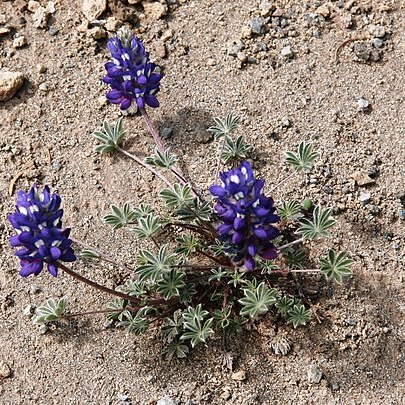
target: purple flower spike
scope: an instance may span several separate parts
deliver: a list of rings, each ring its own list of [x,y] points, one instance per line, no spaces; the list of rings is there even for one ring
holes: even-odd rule
[[[229,248],[227,252],[235,264],[243,264],[248,271],[253,271],[256,264],[254,259],[257,255],[266,260],[274,260],[278,255],[278,251],[271,241],[279,235],[279,230],[273,225],[281,220],[275,212],[273,198],[265,196],[262,192],[264,180],[255,179],[251,165],[246,160],[237,168],[220,174],[221,185],[214,185],[210,187],[210,192],[216,199],[214,210],[220,221],[216,229],[222,239]]]
[[[112,90],[108,92],[106,96],[109,101],[114,104],[119,104],[122,110],[127,110],[131,106],[133,102],[136,107],[143,108],[147,105],[153,108],[160,106],[155,94],[159,91],[159,83],[161,79],[161,74],[155,72],[155,65],[149,61],[149,55],[141,41],[136,38],[128,28],[124,27],[119,30],[117,37],[111,38],[108,42],[107,47],[111,53],[112,61],[106,63],[105,67],[107,71],[107,75],[102,80],[111,86]]]
[[[17,233],[9,239],[12,247],[21,247],[15,254],[20,260],[21,267],[20,276],[27,277],[32,274],[37,275],[41,272],[45,262],[49,271],[53,277],[57,276],[57,261],[72,262],[76,260],[73,249],[71,248],[72,240],[68,239],[70,229],[62,229],[62,222],[63,210],[60,209],[61,199],[57,194],[51,194],[48,186],[45,186],[41,194],[35,184],[28,193],[21,191],[18,192],[17,199],[16,212],[7,216]]]

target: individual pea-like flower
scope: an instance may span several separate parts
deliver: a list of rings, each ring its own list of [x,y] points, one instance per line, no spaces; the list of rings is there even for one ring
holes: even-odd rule
[[[41,193],[35,183],[28,193],[21,191],[18,192],[17,199],[16,212],[7,216],[17,233],[9,239],[12,247],[22,247],[15,254],[20,260],[21,267],[20,276],[27,277],[32,274],[37,275],[41,272],[45,263],[52,276],[56,277],[58,270],[58,261],[71,262],[76,260],[73,249],[71,248],[72,240],[68,239],[70,231],[70,229],[62,229],[62,222],[63,210],[60,208],[61,200],[60,196],[54,193],[52,195],[48,186],[45,186]]]
[[[102,80],[111,86],[112,90],[107,93],[107,99],[114,104],[119,104],[122,110],[126,110],[135,102],[136,106],[142,109],[147,105],[154,108],[158,107],[159,103],[155,95],[159,90],[159,83],[161,79],[161,74],[155,72],[156,64],[149,62],[149,54],[145,50],[143,43],[126,27],[122,27],[118,32],[116,37],[112,38],[108,41],[107,47],[111,53],[112,61],[106,63],[105,67],[107,71],[107,75]]]
[[[243,262],[248,272],[255,269],[255,259],[257,255],[264,259],[269,260],[275,259],[278,255],[278,251],[271,241],[279,235],[279,230],[273,225],[280,221],[280,217],[276,214],[273,199],[264,195],[262,191],[264,184],[264,180],[255,179],[251,165],[245,160],[239,167],[220,174],[221,185],[214,185],[210,187],[210,192],[217,200],[213,209],[220,221],[216,229],[227,248],[227,252],[234,263]]]

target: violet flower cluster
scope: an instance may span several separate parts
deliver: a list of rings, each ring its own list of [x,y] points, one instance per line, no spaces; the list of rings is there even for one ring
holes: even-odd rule
[[[58,261],[72,262],[76,260],[73,249],[71,248],[72,240],[68,239],[70,229],[62,229],[62,221],[63,211],[60,207],[61,199],[56,193],[51,194],[48,186],[45,186],[41,194],[35,184],[27,194],[23,191],[18,191],[16,210],[15,214],[11,214],[7,217],[17,232],[18,233],[10,238],[10,242],[13,247],[22,247],[14,254],[19,258],[22,268],[20,272],[21,276],[26,277],[32,274],[37,275],[41,272],[45,263],[52,276],[56,277],[58,270]]]
[[[105,67],[107,71],[107,75],[102,80],[111,86],[112,90],[107,93],[107,99],[114,104],[119,104],[122,110],[128,109],[134,100],[137,107],[142,109],[147,105],[154,108],[158,107],[159,103],[155,95],[159,90],[159,83],[161,78],[161,74],[155,72],[155,64],[149,61],[149,54],[140,40],[136,38],[128,28],[124,27],[119,30],[116,37],[109,39],[107,46],[111,53],[112,61],[106,63]]]
[[[252,271],[255,267],[255,257],[258,255],[264,259],[269,260],[275,259],[278,255],[278,251],[271,241],[279,235],[279,230],[273,225],[281,220],[275,213],[274,200],[270,197],[266,197],[262,192],[264,180],[255,179],[251,165],[245,160],[238,168],[220,174],[221,185],[214,185],[210,187],[211,194],[218,199],[213,209],[220,220],[217,230],[222,240],[229,248],[227,252],[234,263],[243,262],[247,270]]]

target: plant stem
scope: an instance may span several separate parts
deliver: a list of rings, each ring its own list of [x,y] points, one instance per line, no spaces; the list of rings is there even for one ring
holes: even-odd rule
[[[277,188],[296,175],[296,174],[295,170],[294,172],[287,176],[274,186],[269,190],[269,194],[270,193],[277,189]]]
[[[222,137],[221,142],[218,149],[218,155],[216,168],[215,173],[215,175],[213,180],[214,184],[218,176],[220,167],[221,165],[221,160],[224,147],[225,143],[225,137],[226,136]]]
[[[104,261],[115,265],[119,267],[127,272],[132,275],[134,274],[134,269],[132,269],[128,267],[124,264],[117,261],[113,258],[101,252],[95,248],[85,243],[84,242],[73,237],[69,238],[75,243],[85,248],[94,252],[98,255],[100,259]]]
[[[127,294],[114,290],[99,284],[77,273],[60,262],[58,260],[57,267],[61,269],[68,274],[74,278],[90,286],[103,292],[129,301],[134,303],[139,304],[140,300],[139,299]]]
[[[164,152],[167,148],[164,142],[160,136],[158,132],[154,126],[149,116],[144,108],[141,108],[140,110],[143,118],[147,126],[149,131],[153,138],[158,148],[161,152]]]
[[[296,240],[281,246],[277,248],[278,250],[282,250],[289,247],[302,242],[304,241],[304,238],[302,237]]]
[[[118,146],[117,150],[136,162],[147,169],[154,174],[164,182],[170,187],[174,186],[173,185],[171,181],[170,181],[164,176],[159,172],[156,170],[151,166],[138,157],[134,155],[119,147]]]
[[[318,273],[322,271],[319,269],[277,269],[273,270],[272,269],[270,274],[275,273]]]

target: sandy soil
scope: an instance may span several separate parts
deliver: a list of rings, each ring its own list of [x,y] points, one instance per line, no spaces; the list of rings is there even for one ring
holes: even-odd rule
[[[152,404],[166,395],[178,404],[397,404],[405,402],[405,312],[404,295],[405,220],[404,158],[405,42],[404,4],[399,1],[309,1],[274,1],[267,21],[258,24],[268,32],[254,35],[249,26],[260,13],[259,2],[243,0],[170,1],[167,16],[144,15],[142,4],[129,6],[123,1],[113,0],[101,18],[113,17],[130,22],[165,73],[159,98],[162,106],[150,113],[160,130],[172,128],[169,142],[178,153],[191,178],[204,190],[210,184],[217,146],[206,132],[212,117],[233,111],[246,117],[241,131],[256,148],[253,160],[255,170],[271,184],[285,176],[284,151],[295,147],[300,140],[312,141],[321,153],[317,166],[307,177],[296,178],[275,193],[276,200],[308,198],[333,207],[339,223],[327,245],[348,251],[355,262],[353,277],[341,287],[310,279],[316,292],[314,300],[317,316],[304,329],[274,324],[269,316],[256,328],[231,341],[229,345],[235,356],[234,372],[246,371],[243,382],[220,364],[221,344],[219,337],[194,351],[186,360],[168,360],[163,357],[160,336],[153,331],[140,338],[119,330],[105,328],[103,316],[81,319],[71,325],[42,334],[23,313],[29,305],[39,305],[49,297],[69,296],[74,310],[101,307],[107,298],[61,275],[56,281],[46,274],[26,280],[18,276],[18,262],[7,242],[12,232],[5,215],[13,210],[16,195],[9,196],[9,185],[16,173],[32,164],[16,182],[16,188],[29,188],[35,178],[64,195],[65,224],[73,228],[73,235],[133,265],[139,242],[123,231],[114,232],[100,220],[112,203],[155,201],[160,182],[122,156],[101,157],[93,152],[95,142],[90,135],[104,119],[116,120],[120,111],[99,101],[107,89],[100,82],[107,57],[104,39],[93,39],[91,28],[82,25],[81,1],[55,0],[56,10],[44,28],[35,28],[25,0],[0,2],[0,10],[12,32],[0,36],[0,69],[22,72],[27,77],[22,88],[10,101],[0,102],[0,232],[0,365],[12,374],[0,380],[0,404]],[[125,147],[143,156],[149,153],[152,143],[139,116],[124,119],[128,134]],[[112,287],[122,278],[116,269],[77,262],[73,268]],[[276,356],[271,349],[271,342],[285,336],[292,342],[292,349],[287,356]],[[319,384],[311,384],[306,373],[314,363],[324,373]],[[24,35],[29,44],[15,50],[12,46],[14,34]],[[357,101],[362,97],[371,104],[363,111]],[[369,177],[370,185],[362,185],[358,172]],[[369,192],[370,202],[362,206],[360,197]],[[326,251],[326,243],[313,248],[314,253]],[[359,39],[338,49],[349,38]]]

